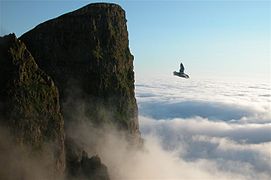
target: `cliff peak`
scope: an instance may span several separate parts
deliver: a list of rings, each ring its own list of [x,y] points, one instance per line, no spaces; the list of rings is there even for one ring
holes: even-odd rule
[[[33,55],[38,65],[53,78],[59,89],[61,102],[71,109],[75,109],[82,103],[86,104],[87,118],[92,121],[95,125],[102,124],[112,124],[136,136],[139,134],[137,115],[137,106],[135,98],[134,87],[133,57],[129,49],[129,45],[125,14],[124,10],[119,5],[104,3],[96,3],[85,6],[79,9],[43,23],[21,36],[20,39],[23,40]],[[76,120],[69,116],[69,112],[64,112],[65,121],[67,122]],[[64,111],[68,108],[63,107]]]
[[[138,111],[135,97],[134,86],[133,55],[130,53],[127,27],[126,23],[125,12],[119,5],[106,3],[95,3],[86,6],[74,11],[42,23],[24,34],[20,38],[26,45],[32,54],[39,67],[52,78],[59,90],[61,107],[65,121],[65,128],[73,129],[73,124],[79,122],[83,119],[89,122],[94,128],[106,126],[113,127],[124,131],[128,140],[134,144],[142,144],[138,123]],[[103,175],[107,179],[106,169],[101,163],[99,159],[91,154],[89,156],[95,158],[82,158],[82,153],[85,148],[77,148],[79,142],[71,143],[68,139],[72,137],[68,132],[66,135],[66,158],[67,168],[71,176],[82,173],[81,170],[94,164]],[[95,150],[95,143],[87,149]],[[94,134],[91,138],[95,137],[99,138],[100,134]],[[83,164],[78,163],[78,159],[81,159]]]

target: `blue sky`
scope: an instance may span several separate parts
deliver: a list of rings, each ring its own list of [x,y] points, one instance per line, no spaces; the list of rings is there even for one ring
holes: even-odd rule
[[[184,63],[187,72],[192,78],[205,77],[217,77],[233,79],[238,78],[259,78],[270,81],[271,71],[271,56],[270,52],[271,46],[270,28],[271,22],[271,5],[270,1],[109,1],[118,3],[125,9],[128,22],[128,27],[131,51],[135,57],[135,68],[136,76],[142,76],[154,74],[167,75],[171,75],[173,70],[178,70],[180,60]],[[0,6],[1,36],[13,31],[18,36],[29,30],[44,21],[58,16],[62,14],[79,8],[87,4],[95,1],[1,1]]]

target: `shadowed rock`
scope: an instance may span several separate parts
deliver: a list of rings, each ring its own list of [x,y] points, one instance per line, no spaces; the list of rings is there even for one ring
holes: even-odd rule
[[[11,34],[0,38],[0,82],[1,86],[0,91],[0,120],[1,126],[7,127],[14,137],[16,144],[22,147],[31,147],[34,152],[40,152],[45,150],[45,146],[50,146],[48,152],[53,154],[55,161],[55,170],[60,173],[63,172],[65,164],[64,155],[64,122],[60,111],[58,91],[51,78],[40,69],[27,49],[23,42],[17,39],[14,34]]]
[[[79,9],[43,23],[21,36],[20,38],[30,50],[37,63],[45,72],[51,76],[59,89],[60,93],[60,98],[66,127],[75,122],[85,119],[91,121],[94,127],[107,126],[115,126],[120,129],[127,132],[127,138],[133,142],[140,144],[142,143],[138,125],[138,112],[134,90],[134,82],[133,59],[129,49],[128,35],[124,10],[116,4],[100,3],[91,4]],[[100,179],[105,179],[109,176],[102,176],[107,173],[106,168],[97,157],[90,158],[82,156],[83,148],[76,148],[79,144],[66,140],[66,146],[67,168],[68,176],[75,177],[83,175],[89,177],[94,175]]]
[[[95,155],[90,158],[88,157],[88,153],[83,150],[83,148],[78,145],[78,143],[73,141],[73,140],[69,138],[67,139],[66,140],[66,148],[67,158],[66,160],[68,165],[67,168],[68,179],[74,179],[72,178],[81,179],[88,179],[93,180],[91,179],[100,180],[110,180],[107,168],[105,165],[101,163],[101,160],[98,155]]]
[[[76,111],[82,102],[87,105],[82,108],[87,118],[94,122],[94,125],[107,124],[112,124],[128,132],[133,136],[139,136],[139,132],[137,114],[138,113],[134,91],[134,82],[133,57],[130,52],[128,42],[128,35],[124,10],[117,4],[97,3],[88,5],[73,12],[65,14],[57,18],[44,22],[20,37],[27,45],[40,67],[53,78],[59,88],[64,111],[65,122],[75,121],[77,119],[70,115],[70,110]]]

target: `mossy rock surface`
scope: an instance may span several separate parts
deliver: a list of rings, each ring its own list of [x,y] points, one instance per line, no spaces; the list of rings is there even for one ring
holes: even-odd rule
[[[25,43],[30,50],[37,63],[45,72],[51,76],[59,88],[64,115],[65,123],[77,119],[69,113],[71,109],[76,110],[81,103],[87,104],[84,108],[85,115],[96,125],[103,124],[112,124],[134,135],[139,135],[138,120],[138,113],[134,90],[134,82],[133,59],[129,49],[128,35],[126,23],[125,12],[121,7],[115,4],[103,3],[97,3],[88,5],[82,8],[45,22],[37,26],[20,37]]]
[[[64,153],[64,122],[60,111],[58,90],[51,78],[41,70],[35,62],[33,57],[27,49],[24,43],[17,39],[14,33],[0,38],[0,82],[1,86],[0,91],[0,119],[1,125],[8,128],[12,135],[14,135],[15,142],[22,147],[24,146],[31,147],[34,152],[42,151],[49,145],[53,148],[49,148],[55,159],[56,171],[63,171],[65,166]]]

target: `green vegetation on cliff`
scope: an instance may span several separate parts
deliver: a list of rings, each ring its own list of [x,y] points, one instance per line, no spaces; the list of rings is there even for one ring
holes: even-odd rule
[[[49,76],[39,69],[32,56],[24,44],[14,36],[14,33],[0,38],[0,82],[1,86],[0,91],[0,121],[2,126],[8,128],[10,132],[14,136],[16,144],[22,147],[24,146],[31,147],[36,152],[44,150],[44,145],[53,144],[52,152],[54,155],[56,162],[56,171],[64,171],[64,122],[60,111],[58,90]]]
[[[141,143],[137,117],[138,113],[134,90],[134,82],[133,59],[129,49],[128,35],[124,10],[116,4],[100,3],[95,3],[43,23],[26,33],[18,39],[12,34],[0,38],[0,128],[8,129],[16,145],[23,148],[31,148],[30,155],[40,155],[47,151],[53,154],[54,164],[53,170],[63,173],[65,167],[66,179],[109,179],[107,168],[100,160],[97,144],[101,142],[106,134],[100,131],[104,129],[115,131],[110,127],[117,127],[117,130],[122,130],[129,141],[137,145]],[[85,141],[91,140],[87,147],[83,141],[77,142],[73,134],[76,129],[72,126],[86,120],[91,126],[90,133]],[[65,125],[66,135],[64,135],[64,119]]]
[[[64,105],[64,112],[65,122],[73,121],[75,119],[70,114],[70,110],[78,109],[78,104],[86,104],[84,111],[86,117],[92,121],[94,125],[105,124],[112,124],[134,135],[139,136],[137,113],[137,106],[135,98],[134,89],[133,57],[130,52],[128,41],[128,35],[124,10],[116,4],[97,3],[88,5],[73,12],[65,14],[59,17],[43,23],[21,36],[20,39],[24,41],[40,67],[53,78],[60,91],[60,97],[61,101]]]

